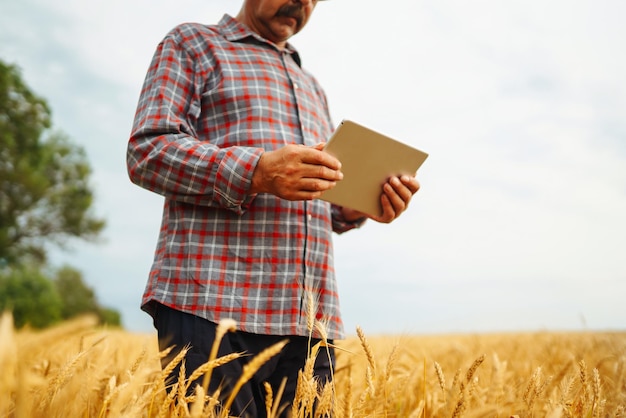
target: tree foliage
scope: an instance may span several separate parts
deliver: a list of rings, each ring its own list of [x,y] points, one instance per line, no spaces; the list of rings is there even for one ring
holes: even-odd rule
[[[35,268],[18,267],[6,270],[0,277],[0,312],[7,310],[12,311],[15,325],[18,329],[27,324],[38,329],[54,324],[62,319],[62,301],[53,283],[39,270]]]
[[[62,304],[61,315],[63,319],[69,319],[81,315],[91,313],[97,315],[101,323],[112,325],[120,325],[121,319],[119,313],[113,310],[100,306],[97,300],[94,290],[85,283],[81,273],[77,270],[69,266],[65,266],[57,271],[54,283],[56,289],[61,298]]]
[[[89,184],[91,169],[83,149],[72,143],[63,133],[51,131],[51,112],[45,100],[33,93],[23,81],[17,67],[0,62],[0,259],[6,264],[18,263],[29,257],[37,261],[45,261],[45,244],[63,245],[69,237],[95,239],[104,226],[104,221],[94,216],[90,211],[94,197]]]
[[[16,266],[12,268],[6,268],[0,271],[0,312],[7,310],[12,311],[15,325],[18,328],[28,325],[34,328],[42,328],[56,323],[60,321],[88,314],[96,315],[100,323],[116,326],[121,325],[121,317],[117,311],[101,306],[98,302],[94,291],[84,282],[81,272],[69,266],[65,266],[56,271],[52,280],[37,267]]]
[[[69,238],[94,240],[104,227],[104,221],[92,214],[93,194],[89,184],[91,169],[83,148],[73,143],[61,132],[51,130],[51,112],[45,100],[33,93],[23,81],[17,68],[0,60],[0,311],[12,310],[16,327],[27,325],[39,328],[86,313],[96,314],[102,323],[120,325],[120,314],[114,310],[102,307],[97,302],[94,291],[86,285],[80,272],[70,267],[60,268],[53,279],[46,267],[46,250],[51,244],[63,247]]]

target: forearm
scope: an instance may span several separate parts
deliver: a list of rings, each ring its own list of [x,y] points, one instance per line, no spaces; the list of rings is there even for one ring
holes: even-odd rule
[[[127,165],[130,178],[137,185],[172,199],[201,205],[222,207],[237,210],[250,198],[249,191],[252,174],[262,151],[261,149],[246,147],[231,147],[222,149],[184,134],[165,134],[148,136],[143,129],[134,132],[129,142],[127,156]]]

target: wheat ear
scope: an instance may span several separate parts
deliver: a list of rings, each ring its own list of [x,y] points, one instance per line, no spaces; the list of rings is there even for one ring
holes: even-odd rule
[[[459,397],[454,411],[452,417],[455,418],[461,416],[466,407],[465,403],[466,399],[466,384],[469,384],[472,380],[475,373],[477,369],[483,362],[486,356],[483,354],[472,363],[466,374],[466,380],[461,379],[459,380],[460,390]],[[455,376],[455,380],[458,378]]]
[[[50,382],[48,391],[44,402],[39,406],[43,409],[52,402],[56,394],[67,382],[69,378],[72,374],[72,370],[76,365],[80,359],[84,356],[87,351],[82,351],[76,355],[68,362],[61,369]]]
[[[593,417],[595,418],[600,416],[601,404],[600,396],[601,394],[601,384],[599,372],[597,368],[594,368],[593,371]]]
[[[201,376],[206,374],[208,370],[211,370],[228,363],[243,356],[243,353],[231,353],[209,361],[208,361],[200,366],[194,370],[190,376],[187,381],[187,388],[197,379]]]
[[[446,385],[445,376],[441,367],[438,362],[434,361],[434,366],[440,387],[442,391],[444,399],[443,400],[445,405],[446,401]]]
[[[375,376],[375,371],[376,367],[373,354],[370,346],[365,336],[361,327],[357,326],[357,334],[359,338],[360,342],[365,353],[370,367]]]
[[[179,370],[177,394],[178,401],[176,405],[178,410],[182,409],[183,416],[188,416],[189,412],[187,403],[186,390],[185,378],[186,374],[186,363],[183,359],[181,362]]]
[[[265,400],[266,416],[270,416],[273,404],[273,391],[271,386],[268,382],[264,382],[263,385],[266,392]]]
[[[315,418],[322,417],[331,416],[333,404],[334,394],[334,386],[331,382],[327,382],[324,386],[319,397],[319,402],[316,408],[315,414]]]
[[[201,385],[197,385],[195,389],[195,401],[192,405],[189,414],[190,418],[202,418],[204,411],[204,407],[205,393]]]
[[[296,417],[304,415],[307,416],[307,411],[312,408],[313,403],[317,395],[317,391],[314,376],[314,365],[320,348],[323,342],[321,341],[310,348],[310,352],[305,362],[303,369],[298,372],[298,377],[295,396],[292,405],[292,416]]]
[[[588,410],[589,394],[588,381],[586,361],[580,359],[579,364],[579,370],[582,393],[581,399],[582,401],[583,410]]]
[[[160,381],[164,382],[167,378],[178,365],[182,362],[190,348],[189,346],[185,346],[167,365],[162,371],[161,374]],[[159,380],[154,382],[154,389],[160,383]]]

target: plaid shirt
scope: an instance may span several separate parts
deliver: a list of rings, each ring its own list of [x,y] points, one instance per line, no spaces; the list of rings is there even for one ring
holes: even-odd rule
[[[333,262],[332,231],[341,233],[357,226],[342,219],[339,208],[320,200],[291,202],[269,194],[248,195],[254,170],[263,150],[274,150],[290,143],[313,145],[328,139],[332,130],[325,94],[315,79],[301,67],[298,53],[289,45],[282,51],[226,14],[217,25],[183,24],[173,29],[158,46],[144,81],[128,146],[127,165],[131,180],[142,187],[165,196],[163,218],[154,259],[141,307],[152,315],[153,301],[217,322],[224,318],[236,319],[239,329],[252,333],[282,335],[308,335],[307,320],[309,292],[313,292],[316,319],[327,321],[328,338],[342,338],[343,334]]]

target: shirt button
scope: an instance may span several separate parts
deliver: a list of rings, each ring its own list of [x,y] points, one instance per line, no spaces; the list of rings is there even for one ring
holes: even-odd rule
[[[307,218],[309,222],[312,221],[312,216],[313,215],[309,214],[308,213]]]
[[[294,89],[297,89],[295,90],[299,89],[299,85],[296,83],[294,83]]]

